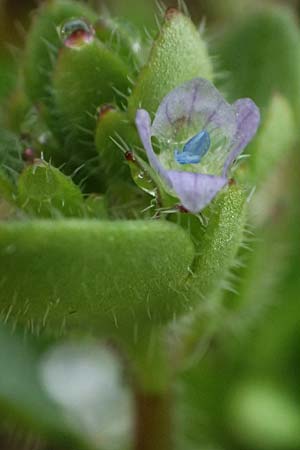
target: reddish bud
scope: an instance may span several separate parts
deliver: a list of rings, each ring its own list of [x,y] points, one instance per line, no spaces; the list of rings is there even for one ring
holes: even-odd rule
[[[171,19],[179,14],[179,10],[174,7],[171,7],[167,8],[165,15],[165,19],[167,20],[171,20]]]
[[[117,109],[112,105],[108,104],[104,104],[106,105],[102,105],[99,109],[98,107],[98,115],[99,119],[101,119],[108,113],[112,111],[114,111]]]
[[[134,162],[136,161],[133,153],[134,152],[128,151],[125,154],[125,159],[129,162]]]
[[[22,156],[23,161],[28,163],[33,164],[35,160],[36,156],[35,151],[31,148],[27,148],[23,151]]]
[[[183,205],[179,204],[177,206],[176,204],[176,209],[181,213],[189,213],[189,212]]]

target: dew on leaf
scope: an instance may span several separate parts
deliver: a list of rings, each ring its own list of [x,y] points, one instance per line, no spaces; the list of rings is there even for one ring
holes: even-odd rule
[[[132,177],[137,186],[139,187],[145,192],[149,194],[154,197],[156,196],[157,191],[155,183],[145,170],[140,167],[139,166],[136,162],[135,159],[131,159],[127,156],[126,158],[131,172]]]
[[[66,47],[73,48],[79,48],[86,44],[90,43],[94,40],[95,32],[94,28],[86,20],[82,19],[74,19],[64,23],[61,27],[60,31],[60,35],[63,42]]]

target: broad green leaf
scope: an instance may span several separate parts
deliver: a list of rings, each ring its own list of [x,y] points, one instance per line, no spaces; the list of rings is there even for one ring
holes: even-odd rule
[[[99,221],[69,220],[67,221],[37,221],[1,224],[0,243],[0,277],[2,285],[0,299],[3,308],[7,308],[14,302],[11,318],[33,330],[43,329],[56,335],[77,331],[86,335],[91,332],[96,335],[115,336],[132,344],[148,335],[152,328],[173,319],[175,314],[188,308],[187,296],[182,295],[185,291],[185,281],[194,256],[194,248],[188,236],[179,226],[163,221],[121,221],[111,222]],[[19,276],[16,284],[16,272]]]

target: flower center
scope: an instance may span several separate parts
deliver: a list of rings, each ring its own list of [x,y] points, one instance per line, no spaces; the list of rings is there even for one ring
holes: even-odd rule
[[[200,162],[203,157],[208,151],[210,147],[211,142],[209,133],[205,130],[202,130],[188,141],[184,146],[182,152],[176,149],[174,152],[174,156],[177,163],[182,164],[196,164]]]

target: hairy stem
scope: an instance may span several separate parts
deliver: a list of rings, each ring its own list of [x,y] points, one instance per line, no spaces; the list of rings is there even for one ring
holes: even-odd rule
[[[136,419],[135,450],[170,450],[173,448],[172,435],[171,401],[170,393],[148,393],[137,391],[136,394]]]

